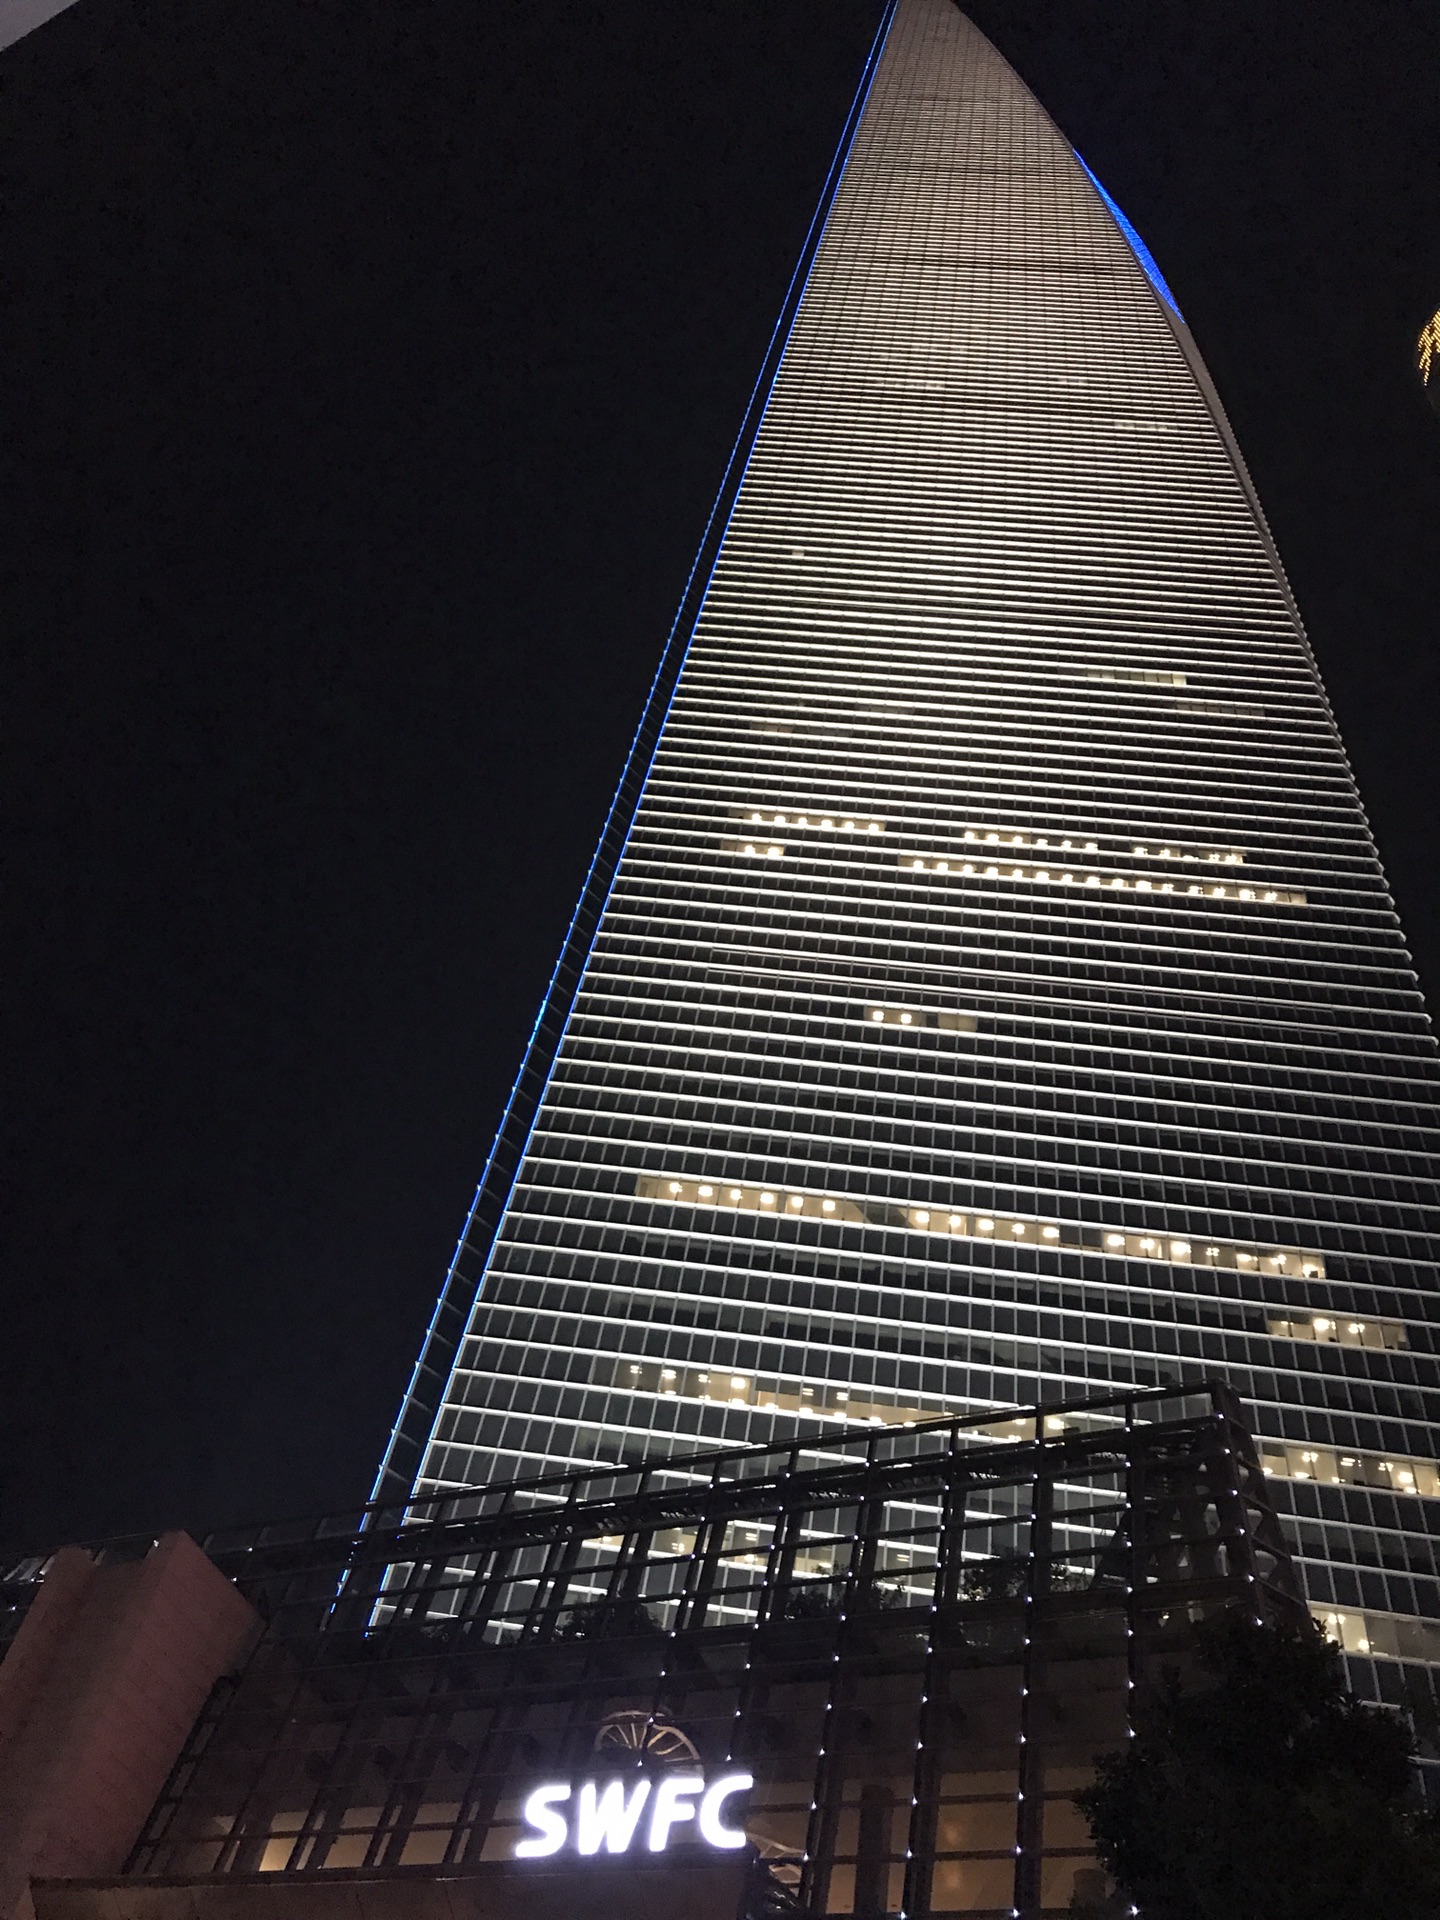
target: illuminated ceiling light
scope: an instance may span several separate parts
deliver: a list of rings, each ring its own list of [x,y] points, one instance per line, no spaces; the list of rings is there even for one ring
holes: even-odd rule
[[[995,1223],[992,1219],[982,1218],[976,1222],[979,1231],[984,1232],[993,1232]]]
[[[832,1200],[822,1200],[822,1212],[831,1213],[835,1212],[836,1203]]]
[[[794,1209],[799,1209],[803,1208],[804,1202],[803,1197],[798,1195],[791,1195],[789,1201],[790,1206]]]
[[[921,1209],[917,1210],[913,1213],[913,1218],[916,1224],[923,1226],[928,1225],[931,1217],[929,1211]]]
[[[760,1204],[765,1205],[774,1205],[776,1197],[774,1193],[762,1191],[760,1195]]]
[[[714,1190],[712,1186],[703,1184],[698,1189],[699,1193],[702,1198],[709,1198],[713,1196]]]
[[[1058,1227],[1051,1226],[1047,1226],[1042,1229],[1043,1237],[1050,1240],[1058,1239],[1060,1231]]]
[[[1106,1244],[1113,1247],[1123,1247],[1125,1243],[1124,1234],[1112,1233],[1106,1236]]]

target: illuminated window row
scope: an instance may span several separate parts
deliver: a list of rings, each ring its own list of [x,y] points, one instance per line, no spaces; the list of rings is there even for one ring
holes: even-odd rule
[[[886,821],[816,813],[791,814],[779,811],[736,809],[733,816],[754,827],[823,830],[877,834],[886,831]],[[965,827],[960,837],[967,845],[1032,849],[1063,853],[1099,854],[1103,849],[1097,840],[1057,839],[1010,829]],[[1178,862],[1229,865],[1244,864],[1244,852],[1235,848],[1199,850],[1185,849],[1175,845],[1131,843],[1124,849],[1130,856]]]
[[[944,1417],[948,1409],[935,1403],[928,1406],[871,1398],[868,1392],[830,1383],[804,1384],[797,1380],[752,1374],[713,1366],[707,1369],[649,1361],[615,1360],[609,1384],[617,1388],[736,1407],[747,1407],[853,1424],[910,1426]],[[1016,1443],[1036,1438],[1036,1419],[1032,1416],[966,1426],[975,1437]],[[1045,1420],[1046,1433],[1057,1436],[1070,1429],[1100,1424],[1104,1416],[1050,1415]]]
[[[1245,1247],[1114,1229],[1085,1228],[912,1206],[902,1210],[907,1224],[917,1231],[1083,1251],[1101,1251],[1115,1257],[1136,1258],[1249,1272],[1289,1273],[1314,1278],[1325,1276],[1322,1256],[1294,1248]]]
[[[1307,897],[1303,892],[1219,884],[1172,882],[1112,875],[1105,877],[1093,871],[1016,865],[1007,860],[1000,864],[904,856],[898,856],[898,865],[906,871],[1046,883],[1186,898],[1229,899],[1280,905],[1305,905]],[[760,849],[782,856],[784,848]]]
[[[1440,1497],[1440,1467],[1432,1460],[1395,1455],[1386,1457],[1306,1445],[1264,1441],[1262,1448],[1262,1466],[1267,1475],[1338,1485],[1351,1485],[1432,1498]]]
[[[997,847],[1016,847],[1063,852],[1097,853],[1102,851],[1095,840],[1080,841],[1067,838],[1052,841],[1049,837],[1009,829],[967,828],[961,835],[964,842]],[[1244,853],[1237,849],[1188,850],[1172,845],[1152,845],[1131,843],[1127,851],[1133,856],[1212,864],[1244,864]]]
[[[1383,1320],[1358,1320],[1345,1316],[1320,1315],[1308,1318],[1271,1318],[1267,1323],[1267,1331],[1274,1337],[1302,1341],[1395,1350],[1408,1346],[1408,1336],[1404,1324]]]
[[[900,1225],[916,1232],[1088,1252],[1253,1273],[1276,1273],[1322,1279],[1325,1273],[1323,1256],[1293,1248],[1246,1247],[1115,1229],[1081,1227],[925,1206],[900,1207],[873,1201],[862,1204],[843,1196],[819,1196],[785,1188],[661,1175],[637,1175],[637,1196],[669,1203],[886,1226]]]
[[[977,1023],[974,1017],[965,1014],[908,1007],[872,1005],[866,1007],[864,1016],[867,1022],[905,1028],[935,1028],[952,1031],[973,1032],[977,1030]]]
[[[762,838],[757,840],[722,840],[721,845],[721,852],[760,857],[783,858],[786,849],[783,843],[769,842]]]
[[[756,810],[736,809],[734,817],[756,826],[768,827],[824,830],[878,834],[885,831],[885,823],[877,819],[851,817],[839,813],[833,814],[807,813],[792,814]]]
[[[1320,1605],[1311,1605],[1312,1615],[1328,1637],[1336,1641],[1345,1652],[1381,1658],[1414,1661],[1440,1665],[1440,1623],[1408,1616],[1365,1613],[1347,1610],[1327,1609]]]
[[[1105,667],[1088,667],[1086,671],[1086,678],[1091,681],[1148,685],[1183,686],[1188,683],[1184,673]]]
[[[783,1214],[792,1217],[820,1218],[864,1224],[868,1216],[852,1199],[819,1196],[751,1185],[641,1175],[636,1177],[637,1196],[681,1205],[699,1205],[737,1211]]]

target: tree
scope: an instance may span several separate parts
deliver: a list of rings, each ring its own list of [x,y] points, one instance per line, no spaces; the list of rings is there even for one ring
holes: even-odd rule
[[[564,1640],[605,1640],[657,1634],[661,1626],[653,1613],[640,1599],[631,1597],[606,1597],[573,1605],[562,1615],[557,1628],[557,1638]]]
[[[1136,1732],[1123,1751],[1100,1759],[1095,1784],[1075,1796],[1118,1897],[1082,1908],[1096,1919],[1137,1908],[1145,1920],[1436,1920],[1440,1913],[1440,1826],[1414,1794],[1411,1729],[1401,1715],[1359,1703],[1348,1689],[1340,1650],[1309,1626],[1263,1626],[1231,1614],[1197,1630],[1200,1684],[1185,1687],[1172,1672],[1138,1716]]]

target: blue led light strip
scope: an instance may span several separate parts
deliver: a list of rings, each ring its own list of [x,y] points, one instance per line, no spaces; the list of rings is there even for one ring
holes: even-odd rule
[[[1076,158],[1122,231],[1150,283],[1176,317],[1183,322],[1183,316],[1151,253],[1140,235],[1094,173],[1077,152]]]
[[[650,771],[752,453],[875,77],[899,0],[887,0],[854,97],[710,513],[557,962],[542,1001],[476,1193],[386,1448],[370,1502],[404,1501],[426,1450],[453,1362],[480,1291],[493,1243],[521,1166],[573,1012],[574,1003]],[[386,1515],[371,1511],[366,1524],[376,1524]]]

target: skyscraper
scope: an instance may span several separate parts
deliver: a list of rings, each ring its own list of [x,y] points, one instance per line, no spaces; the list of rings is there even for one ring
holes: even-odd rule
[[[886,19],[381,1477],[382,1491],[443,1489],[585,1463],[1063,1397],[1222,1372],[1254,1409],[1279,1506],[1290,1514],[1311,1601],[1353,1651],[1440,1659],[1440,1475],[1434,1458],[1435,1048],[1341,743],[1245,464],[1180,313],[1141,241],[1014,73],[950,0],[896,0]]]

